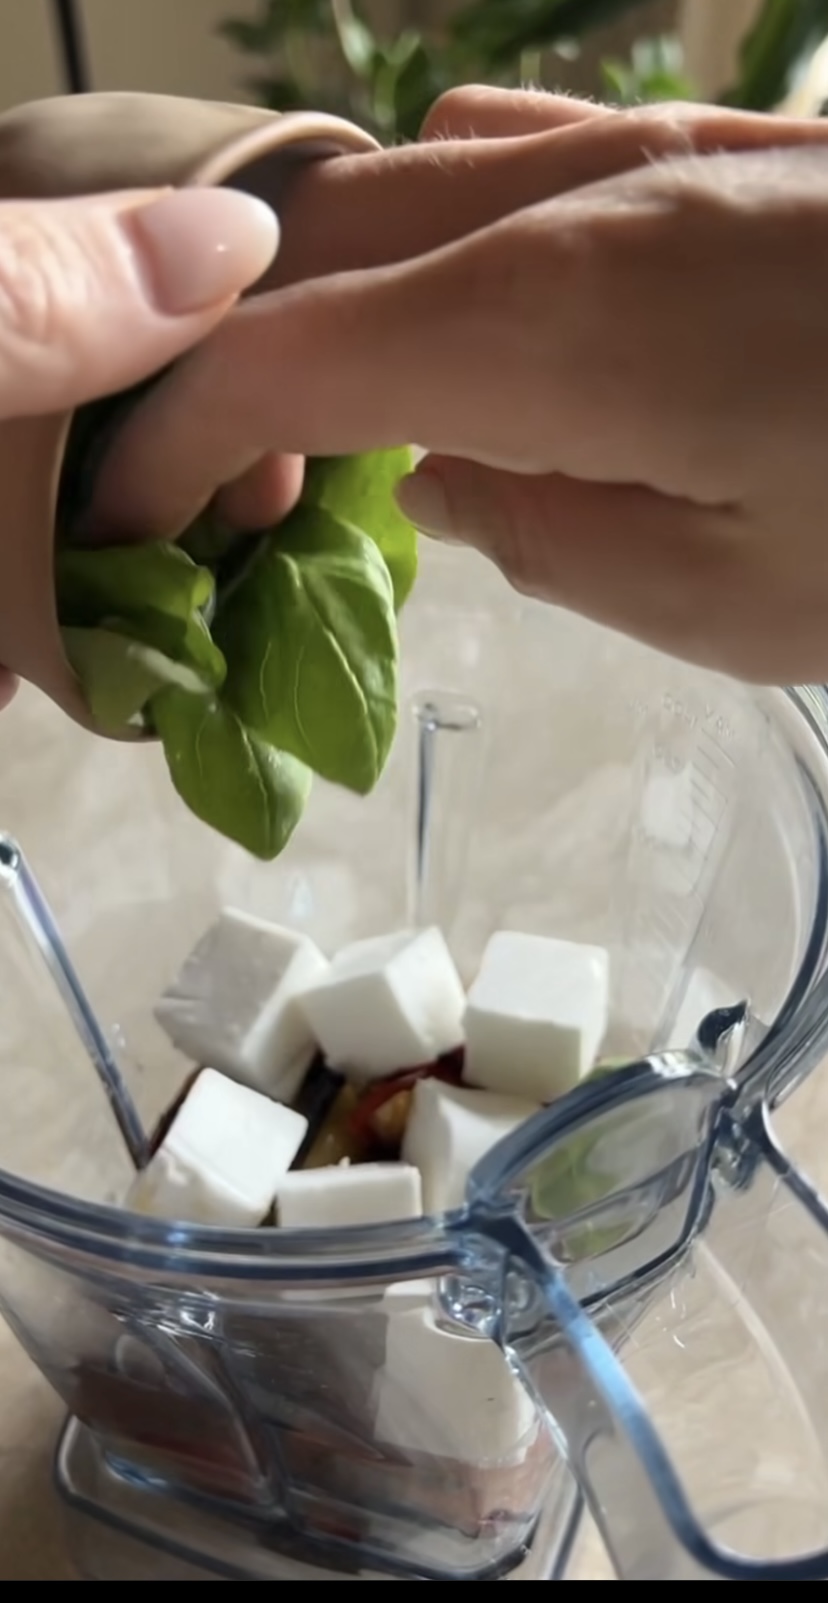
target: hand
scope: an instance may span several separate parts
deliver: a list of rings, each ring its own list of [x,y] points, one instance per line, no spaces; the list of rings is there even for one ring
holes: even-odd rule
[[[703,110],[614,113],[551,102],[552,129],[515,138],[527,108],[521,97],[465,96],[437,108],[449,134],[462,113],[479,137],[424,147],[434,170],[448,171],[462,225],[488,205],[494,219],[447,246],[435,243],[435,213],[410,220],[407,259],[320,279],[245,305],[177,369],[135,415],[104,471],[103,493],[138,519],[174,519],[278,446],[295,453],[333,454],[414,440],[433,454],[402,492],[406,509],[432,533],[477,544],[520,586],[683,656],[752,679],[777,682],[828,675],[828,564],[823,557],[823,465],[828,417],[828,128]],[[404,152],[425,191],[436,197],[440,182]],[[534,127],[550,103],[533,99]]]
[[[660,157],[742,148],[828,137],[825,124],[792,122],[698,107],[659,107],[632,114],[546,94],[465,89],[446,94],[428,117],[421,145],[319,162],[300,172],[282,216],[282,242],[277,260],[260,289],[411,262],[537,203]],[[279,440],[277,391],[286,399],[273,363],[273,343],[289,305],[262,293],[239,312],[237,327],[217,348],[210,372],[223,373],[213,396],[207,392],[208,370],[185,385],[162,383],[114,449],[100,481],[93,532],[107,539],[175,535],[220,491],[219,508],[232,523],[249,529],[281,518],[301,491],[302,458],[272,454]],[[245,393],[240,413],[223,405],[224,367],[236,367],[227,380]],[[153,469],[155,440],[169,429],[167,438],[162,471]],[[202,423],[209,412],[217,414],[209,452],[203,449]],[[309,287],[302,304],[311,304],[317,290]],[[236,344],[243,367],[234,364]]]
[[[206,334],[224,316],[239,293],[267,270],[278,244],[278,225],[268,207],[236,193],[192,190],[180,193],[132,193],[68,201],[0,204],[0,477],[4,498],[3,555],[6,573],[26,567],[20,542],[26,538],[26,468],[20,452],[21,422],[65,411],[86,400],[136,382],[165,365]],[[9,701],[15,690],[14,676],[0,667],[0,708]]]

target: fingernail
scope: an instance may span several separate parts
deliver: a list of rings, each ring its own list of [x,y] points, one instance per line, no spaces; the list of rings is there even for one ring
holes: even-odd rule
[[[161,312],[174,316],[201,311],[250,287],[267,269],[277,252],[280,226],[272,209],[259,199],[230,189],[197,188],[177,190],[146,206],[134,208],[120,217],[149,297]]]
[[[423,533],[437,539],[450,540],[452,531],[450,511],[444,488],[439,476],[425,469],[421,469],[402,480],[397,490],[397,500],[405,516]]]

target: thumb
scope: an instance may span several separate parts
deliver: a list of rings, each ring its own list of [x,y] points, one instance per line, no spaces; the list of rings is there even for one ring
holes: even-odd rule
[[[536,477],[512,474],[459,459],[431,456],[401,485],[397,494],[402,509],[422,532],[450,543],[469,544],[491,559],[518,591],[557,604],[668,652],[706,665],[752,676],[750,660],[729,663],[723,660],[730,643],[739,650],[733,631],[732,592],[721,571],[732,514],[671,498],[645,488],[584,482],[557,474]]]
[[[162,367],[208,332],[242,291],[258,279],[272,261],[278,245],[278,222],[269,207],[248,195],[228,190],[196,188],[175,191],[136,192],[48,202],[7,202],[0,205],[0,418],[56,412],[135,383]]]

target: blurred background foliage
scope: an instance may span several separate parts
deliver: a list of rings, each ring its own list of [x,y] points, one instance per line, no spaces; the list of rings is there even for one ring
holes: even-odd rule
[[[685,70],[680,37],[672,30],[676,5],[660,0],[553,0],[424,0],[403,6],[400,27],[387,0],[258,0],[248,17],[225,21],[220,32],[251,63],[246,88],[259,102],[277,109],[324,109],[354,118],[386,142],[415,138],[425,112],[441,92],[457,84],[475,82],[585,90],[615,105],[700,98]],[[718,97],[724,105],[770,111],[786,101],[828,35],[828,0],[764,0],[741,41],[737,73]],[[607,39],[625,46],[621,52],[601,49]],[[586,58],[592,71],[573,72]]]

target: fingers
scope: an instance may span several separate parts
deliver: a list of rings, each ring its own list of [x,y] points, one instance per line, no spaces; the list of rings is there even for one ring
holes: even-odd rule
[[[739,393],[737,370],[746,353],[734,330],[746,298],[742,285],[764,276],[776,214],[766,202],[777,193],[822,191],[822,160],[780,153],[640,165],[642,139],[669,151],[684,148],[676,124],[645,119],[633,132],[621,117],[526,140],[530,166],[543,146],[545,182],[562,193],[426,255],[370,271],[341,274],[247,302],[180,364],[132,414],[110,452],[99,479],[97,516],[120,534],[177,534],[214,493],[273,449],[308,455],[340,454],[413,441],[427,449],[529,473],[560,471],[579,478],[645,482],[715,503],[739,497],[744,453],[711,452],[703,485],[690,457],[688,425],[698,418],[721,418],[723,437],[739,423],[726,398]],[[635,168],[621,180],[595,181],[610,160]],[[697,360],[700,347],[723,352],[721,383],[710,361]],[[697,278],[715,259],[723,271],[697,292]],[[575,170],[593,179],[570,192],[566,187]],[[738,190],[738,222],[721,202]],[[738,136],[749,144],[756,119],[745,118]],[[622,139],[607,141],[608,128],[627,128]],[[713,138],[717,115],[703,137]]]
[[[301,456],[282,456],[275,453],[270,453],[260,458],[250,469],[233,482],[225,485],[216,498],[216,511],[233,528],[239,531],[253,531],[266,528],[281,521],[295,506],[301,494],[304,474],[304,462]]]
[[[570,184],[570,173],[580,182],[583,163],[576,154],[548,143],[561,138],[563,133],[547,130],[519,144],[513,139],[473,139],[404,146],[380,153],[339,158],[307,168],[289,198],[280,253],[260,288],[268,291],[309,279],[411,260],[484,227]],[[603,165],[598,152],[587,170]]]
[[[587,476],[577,453],[587,453],[605,477],[623,478],[619,463],[641,432],[631,364],[644,361],[640,325],[651,313],[634,258],[621,286],[605,242],[595,237],[595,209],[587,195],[577,213],[554,200],[421,258],[372,271],[344,274],[248,301],[137,406],[112,446],[99,476],[96,500],[97,523],[124,538],[134,533],[174,536],[205,505],[218,485],[236,480],[272,448],[305,455],[342,454],[414,441],[422,447],[533,473],[559,469]],[[604,467],[595,424],[612,415],[616,458]],[[668,229],[671,213],[660,200],[641,203]],[[634,230],[639,255],[651,255],[647,235]],[[617,317],[618,296],[624,293],[630,309]]]
[[[457,91],[437,102],[434,127],[451,112],[453,99],[479,95],[484,111],[472,133],[368,155],[351,156],[316,164],[305,172],[291,193],[279,255],[262,288],[273,289],[315,277],[401,262],[428,253],[539,202],[656,161],[691,155],[828,141],[828,123],[816,119],[806,122],[686,105],[663,105],[620,113],[553,96],[526,96],[528,103],[551,107],[546,116],[537,110],[519,139],[511,123],[522,120],[524,100],[503,91]],[[467,115],[456,112],[457,127],[466,129]],[[498,117],[508,125],[507,132],[496,132]]]
[[[588,484],[556,475],[528,479],[455,459],[429,458],[402,486],[398,497],[405,513],[427,534],[476,547],[493,561],[519,591],[563,606],[660,649],[710,667],[739,673],[744,677],[763,677],[757,640],[741,638],[734,624],[732,590],[718,582],[738,533],[735,514],[707,510],[636,487]]]
[[[278,226],[272,212],[262,203],[232,191],[196,190],[115,195],[43,203],[8,202],[0,206],[0,418],[55,412],[128,385],[164,366],[216,324],[237,296],[264,273],[278,245]]]
[[[548,192],[542,147],[532,153],[514,148],[515,136],[548,133],[614,114],[607,109],[562,96],[474,87],[453,89],[437,101],[424,122],[420,144],[313,165],[302,174],[291,193],[282,250],[261,288],[271,289],[313,277],[401,261],[437,248],[536,200]]]
[[[474,344],[476,321],[466,298],[465,245],[447,248],[464,259],[441,271],[435,256],[371,272],[340,275],[247,303],[198,349],[198,360],[181,362],[130,414],[99,471],[90,534],[106,529],[114,536],[174,536],[206,505],[218,486],[237,480],[273,449],[301,455],[333,455],[415,441],[451,449],[441,432],[469,378],[465,349]],[[436,353],[461,361],[454,369],[454,394],[448,396]],[[427,439],[412,425],[437,411]]]
[[[509,90],[480,85],[467,85],[451,89],[438,99],[427,114],[420,133],[421,140],[513,138],[550,130],[614,114],[611,108],[540,90]]]
[[[172,372],[132,413],[103,463],[96,494],[96,523],[117,535],[175,535],[208,501],[218,485],[236,480],[272,448],[312,456],[350,453],[413,441],[424,448],[532,473],[560,469],[585,477],[584,452],[603,477],[623,478],[622,461],[636,468],[635,441],[642,438],[640,396],[631,364],[644,362],[639,321],[650,313],[646,300],[634,318],[611,319],[610,304],[628,290],[615,281],[612,258],[593,238],[593,211],[558,217],[556,201],[425,257],[371,272],[340,275],[246,303]],[[605,465],[607,416],[615,455]],[[632,308],[642,299],[633,269]]]

